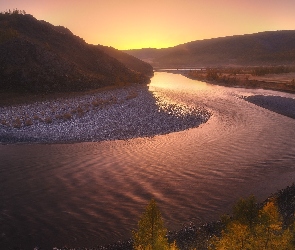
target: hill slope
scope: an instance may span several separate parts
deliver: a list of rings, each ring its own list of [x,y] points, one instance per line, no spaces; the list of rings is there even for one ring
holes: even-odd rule
[[[146,75],[147,76],[152,77],[154,73],[153,72],[153,67],[149,64],[133,56],[116,49],[112,47],[102,46],[103,45],[98,45],[96,46],[110,56],[115,58],[129,68],[135,71],[140,72]]]
[[[295,64],[295,31],[275,31],[271,32],[264,32],[253,34],[218,38],[195,41],[165,49],[150,49],[134,50],[124,51],[141,59],[149,62],[155,67],[189,67],[224,66],[228,66],[232,65],[245,66],[249,65],[253,66],[260,65],[270,65]]]
[[[78,91],[112,85],[122,85],[137,82],[148,82],[153,71],[151,66],[133,57],[126,55],[132,63],[126,65],[114,58],[117,54],[113,52],[113,57],[103,51],[101,46],[89,45],[82,39],[72,34],[72,32],[64,27],[52,25],[44,21],[39,21],[30,15],[12,14],[0,14],[0,76],[1,80],[0,91],[37,92],[43,92]],[[140,65],[140,67],[132,67],[132,65]],[[118,54],[124,53],[119,51]]]

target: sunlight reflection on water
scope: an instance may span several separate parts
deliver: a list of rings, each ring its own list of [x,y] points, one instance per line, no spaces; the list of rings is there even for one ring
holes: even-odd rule
[[[31,249],[38,244],[46,249],[55,246],[91,246],[110,243],[130,237],[139,217],[150,198],[155,197],[160,207],[168,230],[178,230],[184,222],[207,222],[218,218],[221,214],[230,212],[230,208],[237,198],[253,194],[257,196],[260,201],[272,192],[295,181],[295,120],[269,111],[247,102],[238,97],[255,91],[239,89],[229,89],[191,80],[179,75],[164,73],[156,73],[149,87],[162,106],[180,105],[183,110],[202,108],[213,111],[209,121],[196,128],[154,137],[92,143],[85,143],[50,145],[0,145],[0,234],[5,235],[0,243],[0,249],[3,243],[26,246]],[[266,93],[256,89],[255,93]]]
[[[155,72],[155,76],[154,77],[149,85],[149,89],[150,91],[154,91],[158,88],[184,92],[208,91],[212,89],[211,85],[204,82],[198,81],[193,81],[183,76],[178,74],[174,74],[163,72]]]
[[[155,76],[152,81],[149,85],[149,92],[150,90],[157,101],[156,102],[159,107],[159,109],[171,114],[181,117],[187,114],[198,113],[202,112],[205,110],[193,105],[188,105],[187,103],[171,98],[165,94],[166,89],[177,94],[189,92],[190,93],[196,93],[201,92],[208,91],[212,89],[212,87],[206,83],[198,81],[193,82],[192,80],[185,78],[181,75],[168,73],[164,72],[155,72]]]

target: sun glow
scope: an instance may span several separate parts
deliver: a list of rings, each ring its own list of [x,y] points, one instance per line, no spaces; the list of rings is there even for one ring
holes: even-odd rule
[[[93,44],[100,44],[114,47],[118,49],[150,48],[157,48],[170,47],[191,41],[232,35],[247,34],[270,30],[294,30],[295,16],[293,12],[295,5],[295,0],[269,1],[264,0],[260,1],[252,0],[241,2],[229,0],[218,2],[212,0],[204,1],[189,0],[183,1],[179,0],[171,1],[166,0],[160,1],[152,0],[148,1],[122,0],[97,1],[89,0],[81,1],[75,0],[53,1],[39,0],[10,0],[0,4],[1,10],[5,10],[17,8],[33,15],[38,19],[47,21],[55,25],[61,25],[67,27],[76,35],[80,36],[87,42]]]

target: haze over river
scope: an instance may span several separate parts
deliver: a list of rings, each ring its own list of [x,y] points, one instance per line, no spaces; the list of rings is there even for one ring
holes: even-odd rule
[[[131,230],[135,229],[139,218],[150,199],[154,197],[161,209],[168,230],[179,230],[184,223],[192,222],[198,224],[218,219],[224,213],[229,213],[233,204],[238,198],[254,194],[260,202],[272,193],[293,183],[295,179],[295,120],[259,107],[246,101],[240,97],[256,94],[277,95],[294,98],[295,95],[261,90],[249,90],[216,86],[188,79],[181,75],[159,72],[153,77],[149,89],[164,102],[180,103],[186,106],[204,107],[212,113],[210,120],[197,128],[179,132],[147,138],[141,138],[129,140],[65,144],[34,144],[0,145],[0,249],[10,246],[23,246],[33,250],[34,245],[50,249],[55,246],[83,246],[88,247],[111,243],[131,237]]]

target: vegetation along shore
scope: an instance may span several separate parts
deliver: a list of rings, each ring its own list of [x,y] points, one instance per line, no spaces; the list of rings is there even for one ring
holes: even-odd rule
[[[85,247],[57,247],[52,249],[57,250],[86,250],[90,249],[95,250],[121,250],[144,249],[182,249],[186,250],[191,249],[201,250],[234,249],[260,249],[279,250],[283,249],[288,250],[294,249],[295,245],[295,223],[294,219],[295,205],[295,184],[291,185],[271,195],[263,203],[258,203],[253,195],[246,198],[238,200],[234,206],[230,215],[224,215],[217,221],[200,225],[189,224],[177,231],[168,231],[165,227],[165,223],[162,218],[160,210],[157,203],[153,200],[148,204],[138,223],[138,227],[133,232],[133,238],[125,241],[120,241],[116,243],[104,246],[96,246],[89,248]],[[35,249],[42,249],[37,246]]]
[[[257,88],[280,91],[292,93],[295,93],[295,66],[260,66],[258,67],[234,67],[206,68],[198,70],[194,70],[184,71],[183,75],[187,76],[189,78],[229,87],[239,87],[257,89]]]

